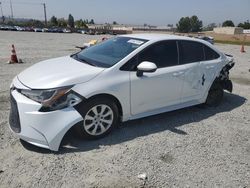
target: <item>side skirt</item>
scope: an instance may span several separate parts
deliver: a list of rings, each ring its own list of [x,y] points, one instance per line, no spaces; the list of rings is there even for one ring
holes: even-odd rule
[[[122,121],[125,121],[132,120],[141,118],[154,115],[163,113],[176,110],[184,108],[193,106],[204,103],[205,101],[201,100],[203,101],[198,100],[194,100],[192,101],[191,101],[179,104],[161,108],[156,110],[145,112],[131,116],[129,119],[125,120]]]

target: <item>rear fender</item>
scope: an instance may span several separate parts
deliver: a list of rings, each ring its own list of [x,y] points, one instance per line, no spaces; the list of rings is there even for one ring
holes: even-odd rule
[[[224,90],[226,90],[230,92],[232,92],[233,88],[233,86],[232,82],[229,78],[229,70],[233,68],[235,64],[235,62],[233,60],[232,56],[228,55],[226,55],[229,60],[230,58],[230,60],[222,69],[219,75],[218,79]]]

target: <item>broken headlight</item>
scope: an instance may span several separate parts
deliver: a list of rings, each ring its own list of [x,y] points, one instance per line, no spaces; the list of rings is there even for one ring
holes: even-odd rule
[[[62,88],[53,89],[45,90],[20,90],[20,94],[21,93],[25,96],[37,102],[42,104],[42,108],[38,111],[40,111],[44,112],[57,110],[72,106],[79,104],[82,100],[81,96],[73,91],[72,92],[71,87],[64,87]]]

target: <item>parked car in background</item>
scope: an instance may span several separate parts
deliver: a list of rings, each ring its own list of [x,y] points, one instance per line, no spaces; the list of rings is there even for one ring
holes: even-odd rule
[[[58,33],[72,33],[72,30],[69,28],[62,28],[56,27],[48,28],[32,27],[28,27],[14,26],[6,25],[2,24],[4,25],[0,25],[0,30],[11,31],[18,31],[35,32],[41,32]],[[82,29],[77,31],[79,33],[87,34],[87,30]]]
[[[0,25],[0,30],[8,30],[7,26],[3,25]]]
[[[83,29],[79,30],[78,29],[78,33],[85,34],[87,34],[87,30]]]
[[[61,28],[54,28],[53,27],[52,32],[57,33],[63,33],[63,29]]]
[[[224,54],[208,43],[202,40],[171,35],[149,34],[134,34],[114,37],[69,56],[43,61],[32,66],[15,77],[11,85],[10,94],[11,107],[10,114],[10,127],[21,139],[37,146],[56,151],[58,150],[62,139],[69,129],[74,126],[80,135],[85,138],[96,139],[108,134],[121,122],[135,119],[204,103],[210,106],[216,106],[222,101],[224,90],[232,91],[232,83],[229,78],[229,71],[234,65],[233,58]]]
[[[13,26],[15,27],[17,31],[25,31],[25,28],[18,26]]]
[[[64,30],[63,28],[63,33],[72,33],[72,31],[70,29],[66,28]]]
[[[6,26],[7,30],[12,31],[17,31],[17,29],[13,26]]]
[[[43,29],[41,28],[34,28],[34,31],[37,32],[43,32]]]
[[[49,32],[49,29],[48,28],[44,28],[43,27],[42,32]]]
[[[200,36],[196,37],[196,38],[207,41],[208,42],[212,44],[214,44],[214,38],[210,36]]]
[[[26,32],[34,32],[34,29],[31,27],[26,27],[24,28]]]
[[[91,35],[95,35],[95,31],[90,29],[91,30],[88,30],[86,34]]]

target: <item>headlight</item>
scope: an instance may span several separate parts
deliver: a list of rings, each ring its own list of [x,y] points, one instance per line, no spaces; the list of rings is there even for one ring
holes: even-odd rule
[[[79,104],[82,100],[80,95],[70,90],[72,88],[70,87],[65,87],[61,88],[46,90],[20,90],[20,94],[21,93],[25,96],[37,102],[42,104],[42,108],[39,110],[44,112],[47,111],[52,111],[61,109]]]

